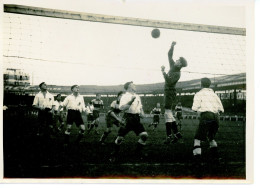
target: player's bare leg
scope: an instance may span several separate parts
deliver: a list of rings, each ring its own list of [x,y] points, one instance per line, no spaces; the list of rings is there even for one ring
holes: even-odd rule
[[[105,145],[105,140],[107,137],[111,132],[111,128],[109,126],[109,129],[108,127],[102,135],[99,141],[102,145]]]
[[[85,132],[85,125],[83,124],[79,126],[81,127],[80,128],[78,136],[76,140],[76,144],[77,142],[78,144],[83,137]]]

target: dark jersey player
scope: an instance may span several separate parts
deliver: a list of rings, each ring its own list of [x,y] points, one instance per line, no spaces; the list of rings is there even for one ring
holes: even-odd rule
[[[157,106],[152,110],[150,114],[153,114],[153,121],[149,126],[149,127],[153,126],[153,132],[158,125],[160,121],[160,116],[161,112],[160,103],[157,103]]]
[[[103,101],[102,99],[101,101],[101,96],[100,94],[96,94],[96,98],[91,101],[94,107],[93,114],[94,122],[90,127],[88,130],[88,134],[92,129],[94,126],[95,128],[95,133],[98,134],[99,134],[97,130],[99,123],[99,118],[100,110],[104,108]]]
[[[107,112],[106,117],[106,125],[107,127],[105,131],[101,137],[100,139],[100,143],[103,145],[105,145],[105,140],[110,133],[111,133],[111,129],[113,125],[116,125],[118,128],[122,123],[123,125],[123,121],[119,116],[119,115],[121,111],[119,108],[119,103],[121,98],[123,94],[123,91],[120,91],[117,96],[117,100],[115,100],[111,103],[110,110]]]
[[[163,65],[161,68],[165,81],[164,94],[165,116],[166,129],[166,133],[167,137],[165,143],[167,144],[173,141],[174,142],[178,140],[178,139],[182,137],[179,131],[178,130],[175,118],[173,117],[172,108],[174,102],[176,98],[176,91],[175,87],[180,78],[181,74],[180,69],[187,66],[187,61],[182,57],[180,57],[175,63],[172,57],[173,55],[174,46],[176,45],[176,42],[172,42],[170,49],[168,53],[168,57],[170,68],[170,69],[167,74],[166,72],[165,74],[165,68]],[[173,130],[173,134],[172,136],[172,132]]]

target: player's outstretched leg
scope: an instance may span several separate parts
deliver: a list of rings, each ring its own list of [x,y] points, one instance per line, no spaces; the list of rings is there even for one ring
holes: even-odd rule
[[[85,132],[85,125],[83,124],[79,126],[81,127],[80,128],[78,136],[76,140],[76,144],[77,142],[78,144],[83,137]]]
[[[140,138],[139,139],[137,143],[135,154],[135,155],[141,159],[144,157],[142,154],[143,147],[146,145],[146,141],[148,137],[148,133],[146,132],[141,132],[139,135]]]
[[[111,133],[111,130],[112,129],[108,128],[106,130],[102,135],[99,141],[102,145],[105,145],[105,140],[110,133]]]
[[[171,142],[176,143],[180,138],[181,140],[182,136],[180,132],[179,133],[178,128],[175,120],[173,123],[172,121],[171,127],[173,131],[174,135],[173,141]]]
[[[65,132],[65,140],[64,144],[67,145],[69,144],[69,140],[71,132],[71,127],[73,126],[69,124],[68,123],[67,128]]]
[[[165,109],[165,115],[164,113],[165,117],[166,133],[166,141],[165,139],[164,143],[167,144],[171,143],[172,137],[172,123],[175,119],[174,118],[171,110],[167,109]]]
[[[87,131],[87,134],[89,134],[94,127],[95,126],[94,123],[89,123],[88,126],[89,127]]]
[[[210,163],[214,165],[218,165],[219,163],[219,157],[217,143],[215,140],[211,140],[209,143],[210,147],[209,152],[209,157]]]
[[[116,161],[118,154],[120,150],[120,146],[124,139],[125,138],[121,136],[117,136],[116,141],[115,139],[114,150],[110,155],[109,161],[112,163]]]

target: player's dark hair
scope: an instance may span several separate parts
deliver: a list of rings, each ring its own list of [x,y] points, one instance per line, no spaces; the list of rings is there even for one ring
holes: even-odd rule
[[[62,95],[60,93],[56,95],[56,98]]]
[[[39,84],[40,89],[42,85],[46,83],[44,82],[43,82]]]
[[[187,60],[185,58],[181,57],[180,56],[180,61],[182,65],[182,67],[187,67],[188,63],[187,65]]]
[[[124,84],[124,89],[127,90],[129,86],[129,85],[133,83],[133,81],[131,81]]]
[[[78,85],[75,85],[71,86],[71,91],[76,87],[78,87]]]
[[[117,97],[118,97],[124,93],[123,91],[119,91],[117,95]]]
[[[210,79],[205,77],[206,78],[202,78],[201,81],[201,86],[204,88],[209,88],[211,84],[211,83]]]

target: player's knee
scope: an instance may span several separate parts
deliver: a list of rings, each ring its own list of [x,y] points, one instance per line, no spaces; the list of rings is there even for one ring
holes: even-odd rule
[[[85,132],[85,125],[80,125],[79,135],[80,134],[84,134]]]
[[[70,135],[71,131],[71,128],[72,126],[68,124],[67,127],[66,131],[65,132],[66,135]]]
[[[83,123],[81,126],[80,124],[80,129],[84,131],[85,131],[85,125]]]
[[[122,136],[118,136],[115,141],[115,144],[118,145],[119,145],[123,142],[124,138]]]
[[[217,142],[214,140],[212,140],[208,143],[210,144],[210,148],[218,147],[217,146]]]
[[[146,141],[148,138],[148,133],[147,132],[143,132],[139,134],[140,138],[138,142],[141,144],[145,145]]]

